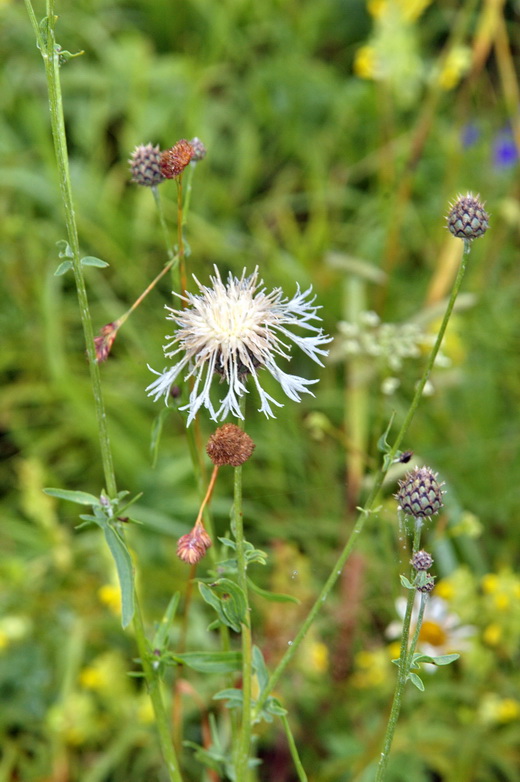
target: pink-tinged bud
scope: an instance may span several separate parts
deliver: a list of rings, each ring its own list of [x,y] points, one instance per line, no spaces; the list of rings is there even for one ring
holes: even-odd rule
[[[189,142],[193,149],[192,162],[198,162],[205,158],[207,153],[206,147],[202,141],[197,137],[195,137]]]
[[[190,532],[179,539],[177,547],[177,555],[183,561],[191,565],[198,563],[204,556],[207,550],[211,547],[212,543],[211,539],[201,523],[197,522],[194,527]]]
[[[94,338],[94,342],[96,355],[96,359],[97,363],[102,363],[108,358],[114,341],[116,337],[119,326],[118,322],[111,322],[100,329],[99,335]]]
[[[179,176],[189,164],[194,154],[194,150],[191,144],[187,140],[183,139],[176,143],[173,147],[163,152],[161,156],[160,167],[163,177],[169,179],[173,179]]]

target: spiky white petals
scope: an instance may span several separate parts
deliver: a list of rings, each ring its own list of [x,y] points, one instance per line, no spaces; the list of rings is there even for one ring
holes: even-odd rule
[[[332,341],[313,322],[320,321],[311,288],[303,292],[299,288],[291,300],[284,296],[280,287],[267,293],[257,269],[248,277],[245,270],[239,279],[230,273],[225,284],[222,280],[217,267],[211,280],[211,286],[202,285],[195,277],[200,293],[186,293],[184,309],[168,309],[168,319],[175,322],[179,328],[164,347],[165,357],[181,356],[174,365],[161,373],[153,371],[158,377],[146,390],[156,400],[162,396],[167,398],[172,384],[187,367],[186,379],[194,377],[193,385],[188,403],[180,409],[189,411],[187,425],[191,423],[200,408],[205,407],[214,421],[221,421],[229,414],[241,419],[240,399],[248,392],[246,385],[248,375],[252,377],[261,401],[260,411],[268,417],[275,417],[271,405],[283,407],[262,388],[258,370],[264,368],[278,381],[283,391],[290,399],[299,402],[303,393],[312,393],[307,387],[319,381],[305,379],[284,372],[275,361],[278,356],[289,361],[292,344],[296,345],[316,363],[323,365],[320,357],[329,354],[322,346]],[[211,387],[216,375],[227,385],[227,392],[216,410],[211,399]],[[293,333],[292,328],[299,328],[312,333],[304,336]]]

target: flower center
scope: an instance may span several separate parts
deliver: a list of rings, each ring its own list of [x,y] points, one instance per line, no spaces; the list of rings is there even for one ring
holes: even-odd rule
[[[419,641],[425,642],[437,647],[439,647],[445,644],[447,640],[447,635],[444,629],[437,623],[432,621],[427,620],[422,623],[419,635]]]

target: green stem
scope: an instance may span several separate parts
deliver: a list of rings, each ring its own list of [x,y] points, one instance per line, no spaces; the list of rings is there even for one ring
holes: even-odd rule
[[[168,718],[162,696],[159,678],[156,674],[150,662],[148,644],[146,639],[140,606],[136,594],[135,601],[135,609],[133,624],[136,640],[144,675],[146,680],[155,718],[161,750],[167,767],[170,782],[182,782],[179,764],[171,736]]]
[[[299,646],[334,586],[364,527],[367,517],[373,512],[378,495],[399,448],[409,428],[421,399],[424,387],[429,378],[443,339],[465,273],[467,256],[463,251],[460,266],[436,340],[429,357],[423,374],[418,384],[408,412],[392,446],[386,455],[382,465],[374,480],[371,490],[364,505],[360,510],[354,526],[344,547],[332,569],[329,576],[291,645],[287,650],[272,673],[263,692],[257,702],[253,719],[257,719],[266,700],[277,684],[285,669],[294,656]]]
[[[59,69],[59,54],[56,48],[54,28],[57,18],[54,14],[54,0],[47,0],[47,15],[44,29],[38,26],[30,0],[25,0],[30,19],[33,26],[44,63],[47,81],[52,134],[58,171],[61,195],[65,213],[65,218],[68,240],[72,255],[72,262],[81,319],[85,342],[94,400],[106,490],[110,498],[115,498],[117,490],[101,383],[100,371],[97,363],[94,340],[94,334],[80,255],[79,241],[72,194]]]
[[[286,715],[282,715],[281,720],[284,726],[292,759],[300,782],[308,782],[308,778],[301,762],[290,726]]]
[[[236,778],[242,782],[246,782],[248,774],[248,767],[251,743],[251,732],[252,676],[253,672],[252,661],[252,640],[247,578],[247,563],[245,553],[245,541],[243,527],[242,474],[242,466],[234,467],[233,530],[236,544],[237,564],[237,576],[238,584],[244,594],[246,606],[246,617],[241,627],[242,647],[242,716],[239,734],[236,747],[235,768]],[[244,405],[242,401],[242,413]]]
[[[415,599],[417,593],[415,589],[410,589],[408,596],[402,632],[398,672],[395,690],[378,767],[375,778],[375,782],[382,782],[386,773],[391,748],[400,712],[403,693],[410,671],[414,652],[418,640],[426,603],[425,594],[421,594],[420,611],[414,632],[413,643],[409,646],[409,641],[411,621]],[[415,522],[412,550],[414,554],[420,549],[421,523]],[[410,580],[414,578],[413,568]]]

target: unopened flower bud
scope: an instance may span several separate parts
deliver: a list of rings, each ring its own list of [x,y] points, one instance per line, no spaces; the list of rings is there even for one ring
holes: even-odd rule
[[[241,428],[234,424],[228,423],[218,428],[209,439],[206,448],[207,453],[214,465],[220,466],[224,465],[239,466],[246,462],[252,454],[255,447],[255,444],[250,436],[245,433]]]
[[[114,341],[116,337],[119,326],[119,322],[111,322],[100,329],[99,335],[94,338],[95,351],[96,355],[96,360],[98,364],[103,362],[108,358]]]
[[[483,235],[487,230],[489,226],[489,216],[485,210],[484,205],[480,202],[478,194],[475,198],[470,192],[465,196],[459,195],[456,201],[451,205],[450,210],[447,216],[447,226],[449,230],[455,237],[470,241]]]
[[[171,148],[163,152],[161,156],[160,165],[161,171],[163,176],[168,179],[173,179],[179,176],[189,164],[193,156],[194,152],[192,145],[186,139],[181,139]]]
[[[443,505],[442,498],[443,492],[437,480],[437,474],[427,467],[416,468],[406,475],[404,479],[399,482],[399,491],[395,496],[399,503],[399,509],[409,516],[419,519],[429,518],[437,514]]]
[[[427,571],[432,565],[434,560],[430,554],[424,550],[420,550],[415,553],[411,561],[411,564],[414,569],[418,571]]]
[[[136,147],[129,162],[132,176],[132,181],[140,185],[151,187],[160,183],[164,180],[164,176],[161,171],[161,153],[158,145],[154,146],[150,143],[146,145],[141,145]]]
[[[198,162],[202,160],[206,157],[207,152],[206,148],[204,144],[198,137],[195,137],[189,142],[193,149],[192,162]]]
[[[423,582],[419,585],[417,585],[417,591],[424,593],[430,593],[434,588],[435,578],[428,573],[425,578]]]
[[[185,562],[192,565],[200,561],[204,556],[207,550],[212,544],[211,538],[201,523],[197,522],[194,527],[190,532],[179,539],[177,547],[177,554],[180,559]]]

